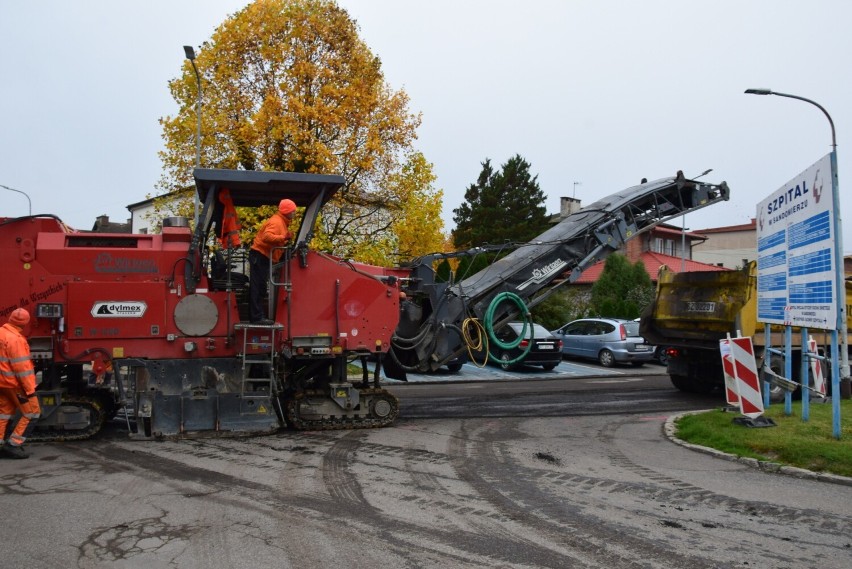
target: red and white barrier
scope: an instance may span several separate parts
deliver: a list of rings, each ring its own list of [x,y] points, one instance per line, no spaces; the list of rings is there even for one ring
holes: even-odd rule
[[[827,389],[825,380],[823,373],[821,361],[815,358],[810,358],[810,366],[814,382],[814,390],[821,394],[824,398],[827,394]],[[811,335],[809,338],[808,345],[809,353],[818,354],[818,345]]]
[[[751,337],[729,338],[725,340],[720,340],[720,350],[722,354],[724,369],[725,363],[725,349],[721,347],[723,343],[728,342],[729,357],[731,361],[730,374],[734,380],[733,382],[735,393],[738,399],[740,411],[744,416],[754,419],[763,414],[764,410],[760,387],[760,381],[757,370]]]
[[[739,398],[737,394],[736,379],[734,373],[734,363],[731,355],[730,344],[728,340],[720,340],[720,348],[724,378],[726,402],[729,406],[739,406]]]

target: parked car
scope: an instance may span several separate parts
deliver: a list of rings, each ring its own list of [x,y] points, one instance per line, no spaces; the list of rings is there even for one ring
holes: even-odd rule
[[[629,363],[637,367],[653,360],[655,353],[655,346],[647,344],[639,334],[639,323],[631,320],[611,318],[589,318],[572,321],[552,333],[562,341],[562,351],[566,356],[595,360],[605,367],[611,367],[618,363]]]
[[[504,343],[512,343],[516,341],[521,333],[524,332],[524,338],[517,347],[510,349],[504,349],[490,342],[489,350],[493,358],[489,358],[489,363],[499,366],[506,370],[515,369],[524,365],[542,366],[545,371],[553,370],[562,360],[562,342],[542,326],[532,323],[532,345],[524,358],[514,363],[510,363],[521,355],[529,344],[530,332],[529,324],[523,331],[524,322],[510,322],[494,334]],[[475,359],[481,361],[486,357],[482,351]]]

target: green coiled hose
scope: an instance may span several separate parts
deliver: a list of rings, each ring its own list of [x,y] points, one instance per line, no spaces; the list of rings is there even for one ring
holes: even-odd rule
[[[518,295],[508,292],[503,292],[494,297],[486,311],[484,324],[489,337],[492,342],[502,349],[509,350],[518,347],[524,339],[528,327],[530,331],[530,335],[528,344],[524,351],[517,357],[508,361],[499,360],[489,351],[489,357],[494,362],[509,365],[517,363],[523,360],[529,352],[533,343],[534,333],[529,310],[523,300]],[[494,315],[498,306],[505,301],[513,302],[519,308],[522,315],[523,325],[522,329],[517,339],[511,342],[504,342],[497,338],[494,332],[493,325]]]

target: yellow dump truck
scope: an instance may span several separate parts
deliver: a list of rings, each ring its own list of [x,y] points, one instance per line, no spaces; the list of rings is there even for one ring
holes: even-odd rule
[[[675,273],[664,268],[660,271],[655,299],[641,316],[640,333],[649,343],[664,347],[667,358],[667,370],[674,387],[686,392],[707,393],[723,388],[724,381],[718,340],[731,336],[743,335],[752,337],[757,363],[761,368],[766,345],[764,324],[757,322],[757,266],[754,261],[739,270]],[[799,330],[793,329],[793,380],[800,383],[801,341]],[[772,347],[784,349],[784,326],[772,326],[770,342]],[[828,345],[828,332],[814,329],[808,331],[823,349]],[[770,365],[775,372],[784,375],[784,361],[779,355],[770,354]],[[783,397],[783,390],[774,387],[770,398],[777,400]],[[852,286],[847,282],[847,297]],[[847,305],[847,320],[850,311]]]

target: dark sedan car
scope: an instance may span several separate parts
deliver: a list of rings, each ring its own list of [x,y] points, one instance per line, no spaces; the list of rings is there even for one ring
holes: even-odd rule
[[[510,349],[504,349],[490,342],[490,351],[492,356],[488,361],[507,370],[519,368],[525,365],[541,366],[548,371],[553,370],[562,360],[562,342],[542,326],[532,323],[532,345],[526,354],[521,360],[513,361],[520,357],[529,345],[531,332],[529,324],[524,332],[524,338],[517,347]],[[523,330],[523,322],[511,322],[496,332],[496,336],[504,343],[515,343]],[[484,354],[479,355],[484,359]]]

